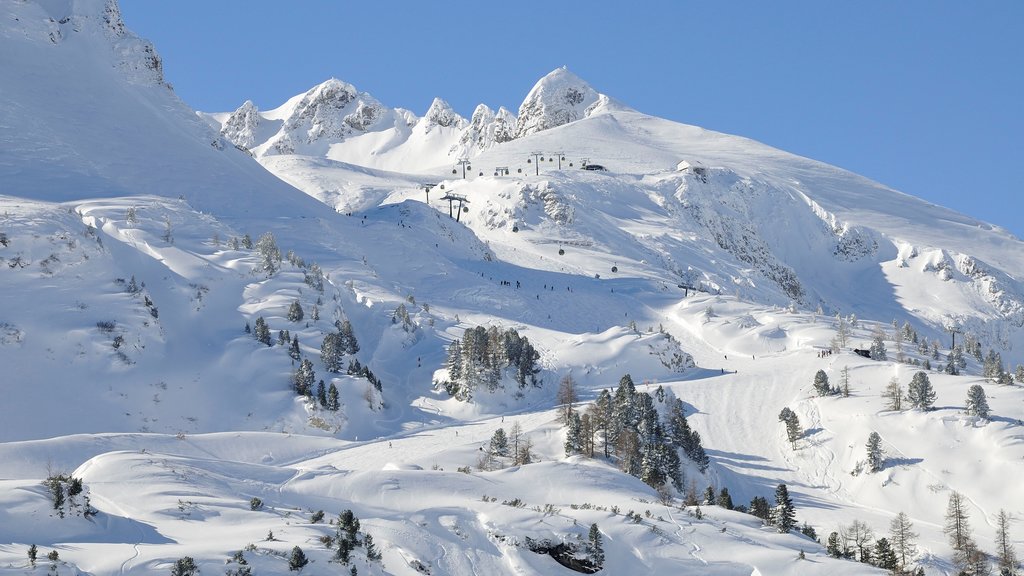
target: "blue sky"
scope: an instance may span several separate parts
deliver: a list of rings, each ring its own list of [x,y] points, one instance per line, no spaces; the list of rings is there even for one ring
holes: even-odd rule
[[[932,0],[839,2],[689,1],[657,0],[631,4],[601,0],[560,2],[376,1],[295,0],[275,2],[260,0],[120,0],[128,27],[153,41],[165,61],[165,74],[180,96],[197,110],[231,111],[248,98],[266,110],[332,76],[351,83],[387,104],[422,114],[437,95],[467,117],[478,102],[515,110],[536,80],[563,64],[597,89],[641,111],[661,117],[747,137],[857,172],[907,193],[1002,226],[1024,238],[1024,204],[1018,171],[1024,161],[1024,2],[1013,0],[974,2]]]

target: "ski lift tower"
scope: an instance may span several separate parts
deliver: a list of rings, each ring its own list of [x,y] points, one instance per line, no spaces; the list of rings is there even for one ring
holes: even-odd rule
[[[468,167],[471,171],[470,160],[467,158],[460,158],[456,163],[457,165],[461,165],[462,169],[462,176],[464,180],[466,177],[466,171]],[[453,174],[457,173],[455,168],[453,170]]]
[[[424,183],[424,188],[426,196],[426,202],[429,206],[429,194],[430,190],[436,186],[438,185],[435,183],[426,183],[425,185]]]
[[[539,151],[534,151],[528,155],[533,156],[533,162],[535,165],[536,171],[536,175],[540,176],[539,175],[539,162],[543,160],[543,152]],[[529,158],[527,162],[530,162]]]
[[[563,160],[565,160],[564,156],[566,152],[562,151],[558,151],[558,152],[551,153],[548,155],[552,154],[556,156],[558,161],[558,169],[561,170],[561,165]]]
[[[457,221],[460,221],[460,217],[463,210],[463,204],[468,204],[469,202],[465,195],[449,192],[448,192],[440,199],[449,201],[449,214],[450,218],[454,217]],[[453,204],[458,201],[458,207],[456,210],[455,216],[452,215],[453,209]]]

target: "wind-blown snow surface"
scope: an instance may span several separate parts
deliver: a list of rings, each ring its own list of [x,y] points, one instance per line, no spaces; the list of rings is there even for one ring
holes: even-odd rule
[[[863,574],[872,568],[827,557],[819,544],[796,534],[781,535],[747,515],[706,505],[701,512],[661,503],[653,490],[601,458],[565,457],[553,402],[558,379],[571,372],[586,402],[630,372],[643,390],[668,389],[681,398],[712,459],[707,474],[686,467],[697,487],[727,487],[738,504],[788,484],[800,519],[822,536],[858,518],[882,535],[895,512],[906,511],[920,534],[918,562],[933,573],[951,572],[949,547],[939,527],[950,490],[965,494],[978,543],[989,550],[998,509],[1021,514],[1024,502],[1005,482],[1022,473],[1021,389],[983,382],[972,358],[963,377],[930,374],[938,394],[937,411],[887,412],[880,392],[895,375],[905,387],[916,367],[840,354],[818,357],[835,334],[834,311],[863,317],[849,345],[866,348],[873,331],[906,319],[931,340],[953,319],[1011,360],[1020,341],[1021,243],[1007,233],[830,167],[744,140],[652,118],[613,103],[564,70],[548,75],[527,99],[549,114],[568,85],[584,96],[564,122],[516,131],[525,113],[483,110],[467,123],[438,100],[424,118],[384,106],[341,81],[332,81],[263,116],[251,106],[231,124],[231,137],[304,194],[275,178],[189,109],[164,85],[154,49],[123,28],[113,1],[0,1],[0,171],[4,184],[0,225],[0,360],[4,398],[0,421],[0,574],[29,572],[27,547],[59,551],[58,572],[167,574],[174,559],[191,555],[208,575],[241,549],[257,573],[284,573],[287,552],[299,545],[312,560],[305,574],[338,572],[320,538],[335,531],[326,521],[351,508],[383,552],[383,563],[354,560],[361,574],[571,574],[569,570],[525,548],[525,538],[573,541],[596,522],[604,535],[607,573],[760,574]],[[475,325],[514,327],[541,351],[543,388],[478,395],[473,404],[457,402],[433,384],[450,341]],[[339,388],[341,409],[334,413],[296,397],[289,384],[295,363],[275,339],[287,329],[321,378]],[[361,348],[355,356],[381,379],[380,392],[362,377],[328,373],[318,358],[323,337],[344,319],[352,323]],[[518,423],[535,448],[536,462],[484,472],[476,465],[493,431]],[[54,510],[42,479],[61,471],[83,479],[95,517]],[[271,231],[286,259],[268,275],[258,253],[233,241]],[[848,365],[852,397],[814,397],[812,375],[823,368],[835,384]],[[994,416],[982,421],[962,413],[966,388],[984,383]],[[864,445],[871,431],[880,433],[888,459],[881,473],[866,473]],[[798,413],[806,436],[790,447],[776,415],[787,405]],[[292,153],[259,148],[292,120]],[[263,316],[276,342],[264,347],[243,330]],[[468,210],[452,220],[445,193],[465,194]],[[467,179],[451,179],[452,160],[472,155]],[[315,261],[326,274],[322,293],[306,280]],[[400,303],[410,312],[410,324],[392,321]],[[295,300],[305,309],[303,321],[287,320]],[[579,171],[583,157],[610,171]],[[525,160],[545,150],[541,169]],[[562,171],[550,156],[564,150]],[[701,289],[683,298],[681,284]]]

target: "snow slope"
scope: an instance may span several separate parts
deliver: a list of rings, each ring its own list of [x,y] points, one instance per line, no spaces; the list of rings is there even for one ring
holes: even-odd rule
[[[904,360],[944,362],[950,322],[1016,364],[1021,337],[1021,241],[1001,230],[825,165],[743,139],[652,118],[602,95],[566,70],[555,70],[531,90],[518,114],[481,108],[466,122],[438,99],[422,119],[334,79],[267,113],[247,104],[234,114],[196,115],[164,84],[156,51],[123,27],[112,0],[0,0],[0,72],[0,159],[0,287],[0,387],[0,574],[31,573],[26,550],[58,551],[57,573],[167,574],[176,558],[193,556],[204,574],[218,572],[239,549],[257,573],[283,573],[292,547],[300,545],[312,561],[305,574],[339,571],[323,541],[339,511],[352,509],[384,555],[378,564],[357,549],[353,562],[361,574],[571,574],[549,556],[530,552],[526,539],[576,543],[595,522],[604,537],[607,573],[760,574],[866,574],[870,566],[829,558],[821,545],[797,533],[779,534],[750,515],[713,506],[681,507],[603,458],[566,457],[555,402],[557,381],[571,373],[586,403],[630,373],[642,391],[668,390],[681,399],[712,460],[707,473],[684,467],[697,489],[726,487],[743,505],[787,483],[802,521],[814,526],[820,539],[859,519],[881,536],[897,511],[908,513],[920,535],[915,562],[933,574],[952,573],[951,550],[941,529],[945,501],[953,489],[966,495],[977,542],[990,551],[997,511],[1024,514],[1024,501],[1005,482],[1021,472],[1021,390],[987,382],[973,357],[961,377],[929,372],[938,393],[937,410],[886,411],[882,391],[894,376],[905,386],[919,366],[855,356],[880,329],[895,359],[894,318],[940,346],[938,361],[903,343]],[[472,403],[456,401],[434,382],[445,374],[446,345],[476,325],[514,328],[539,350],[542,388],[479,393]],[[324,383],[338,388],[340,410],[329,410],[294,393],[291,382],[298,363],[277,340],[286,329]],[[381,389],[361,375],[328,372],[319,355],[324,338],[346,320],[352,324],[361,350],[344,358],[371,368]],[[491,434],[515,422],[533,445],[534,463],[480,466]],[[55,510],[43,480],[61,472],[84,480],[85,493]],[[844,366],[851,372],[851,397],[816,397],[810,384],[820,368],[836,383]],[[966,388],[983,384],[994,414],[986,420],[964,414]],[[842,352],[821,358],[837,331],[835,313],[860,317]],[[880,433],[887,458],[882,472],[866,472],[864,445],[871,431]],[[268,273],[261,252],[246,245],[270,232],[283,256]],[[776,416],[784,406],[797,412],[805,434],[791,446]],[[271,327],[270,347],[247,334],[260,317]],[[450,172],[463,156],[473,161],[465,179]],[[295,301],[305,310],[301,321],[288,318]],[[584,158],[608,171],[579,170]]]

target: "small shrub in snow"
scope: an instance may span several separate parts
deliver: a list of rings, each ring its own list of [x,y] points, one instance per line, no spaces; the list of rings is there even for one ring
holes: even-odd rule
[[[250,501],[250,509],[254,511],[259,510],[263,508],[263,501],[257,497],[253,497]]]

